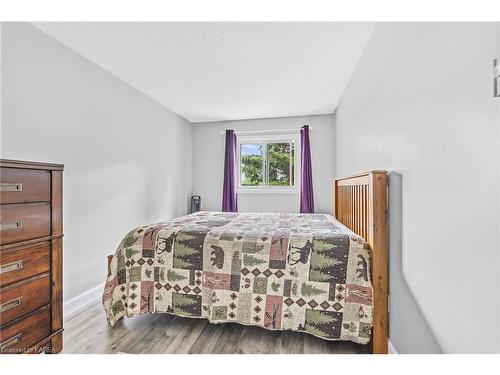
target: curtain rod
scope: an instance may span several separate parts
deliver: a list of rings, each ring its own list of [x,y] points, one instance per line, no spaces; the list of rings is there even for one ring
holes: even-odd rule
[[[294,133],[300,133],[300,129],[277,129],[275,130],[265,130],[245,131],[235,131],[236,136],[237,135],[242,135],[261,134],[273,134]],[[223,131],[219,133],[221,134],[219,135],[225,135],[225,131]],[[309,127],[309,131],[313,131],[312,127]]]

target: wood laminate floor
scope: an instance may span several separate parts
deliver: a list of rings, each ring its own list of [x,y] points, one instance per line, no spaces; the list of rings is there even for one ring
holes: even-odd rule
[[[83,311],[65,321],[63,353],[144,353],[157,354],[161,353],[218,354],[315,354],[336,353],[340,354],[361,353],[368,353],[368,346],[355,344],[350,342],[333,342],[322,340],[311,335],[288,331],[284,332],[270,331],[262,328],[230,323],[215,325],[204,319],[188,319],[165,314],[146,315],[120,320],[112,329],[107,323],[104,310],[100,303],[96,302]]]

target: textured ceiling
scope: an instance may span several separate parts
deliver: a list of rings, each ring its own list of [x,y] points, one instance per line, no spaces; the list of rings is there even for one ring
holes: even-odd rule
[[[35,26],[165,106],[193,122],[333,113],[353,71],[374,28],[374,23],[139,23],[34,23]]]

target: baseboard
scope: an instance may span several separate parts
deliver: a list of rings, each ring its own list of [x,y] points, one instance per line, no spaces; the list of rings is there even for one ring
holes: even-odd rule
[[[397,350],[395,348],[390,340],[388,342],[388,354],[398,354]]]
[[[103,291],[104,287],[104,283],[93,288],[88,290],[73,298],[63,303],[63,316],[64,320],[68,320],[78,313],[86,308],[89,304],[94,303],[99,300],[102,296]]]

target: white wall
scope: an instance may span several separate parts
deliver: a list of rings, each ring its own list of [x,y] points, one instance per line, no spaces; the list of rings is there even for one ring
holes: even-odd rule
[[[335,173],[335,128],[333,115],[319,115],[315,116],[285,117],[279,118],[199,123],[193,124],[193,194],[199,194],[202,198],[202,209],[221,211],[224,158],[224,148],[225,136],[219,134],[229,128],[238,131],[281,129],[298,129],[303,125],[309,125],[312,129],[310,136],[315,204],[315,212],[332,213],[332,184]],[[282,212],[299,212],[300,204],[299,193],[240,193],[238,197],[239,211]],[[300,147],[298,155],[300,159]]]
[[[6,158],[64,163],[64,301],[106,281],[106,255],[112,254],[124,235],[135,226],[156,222],[186,213],[191,189],[191,125],[185,120],[28,24],[22,23],[4,23],[2,33],[2,90],[1,157]]]
[[[337,169],[339,174],[348,174],[371,169],[387,169],[394,172],[390,179],[391,307],[390,338],[399,352],[435,352],[441,347],[444,352],[500,352],[499,211],[499,156],[500,99],[492,97],[492,59],[500,54],[500,24],[410,23],[393,24],[378,24],[350,82],[336,113],[337,139]]]

